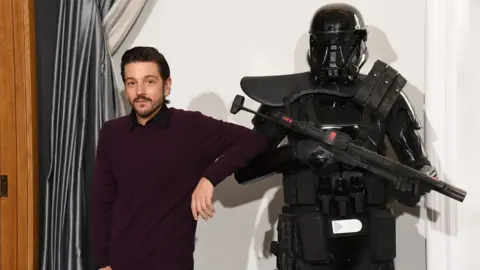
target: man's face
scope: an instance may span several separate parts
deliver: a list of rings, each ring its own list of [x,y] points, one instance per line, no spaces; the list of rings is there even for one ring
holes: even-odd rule
[[[125,87],[128,100],[131,106],[138,116],[142,118],[148,118],[160,109],[165,99],[170,93],[171,79],[167,79],[167,81],[163,81],[160,75],[160,70],[156,63],[152,62],[136,62],[125,65]]]

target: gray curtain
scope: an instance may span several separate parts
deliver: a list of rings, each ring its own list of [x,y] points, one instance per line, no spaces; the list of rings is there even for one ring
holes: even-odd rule
[[[117,22],[122,22],[121,14],[127,14],[125,7],[127,3],[136,3],[143,7],[144,1],[103,0],[77,0],[73,1],[59,0],[59,5],[56,9],[58,16],[56,41],[53,64],[53,80],[51,90],[44,93],[51,98],[40,97],[42,112],[50,110],[50,118],[39,122],[49,124],[48,136],[49,136],[48,148],[40,146],[40,157],[48,157],[48,162],[43,161],[46,179],[40,179],[41,185],[41,230],[40,270],[70,270],[93,269],[90,253],[89,208],[90,185],[99,131],[104,121],[121,116],[125,113],[117,88],[109,43],[119,45],[137,18],[129,17],[129,25],[118,28],[112,22],[109,29],[118,29],[115,42],[111,42],[105,30],[104,18],[111,12],[116,12]],[[47,129],[43,127],[42,131],[46,134]],[[38,54],[43,53],[37,48]],[[48,154],[41,153],[49,150]]]
[[[114,4],[110,9],[108,13],[104,18],[105,33],[107,37],[109,50],[111,55],[115,54],[118,49],[130,30],[146,4],[147,0],[117,0]],[[148,1],[156,2],[156,0],[150,0]]]

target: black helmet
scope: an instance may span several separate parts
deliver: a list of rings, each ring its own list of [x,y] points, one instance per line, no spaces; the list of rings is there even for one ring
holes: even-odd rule
[[[346,83],[354,81],[357,77],[361,68],[368,58],[368,51],[366,46],[367,32],[363,17],[358,9],[348,4],[327,4],[316,11],[311,22],[310,29],[310,48],[308,54],[308,61],[315,80],[321,83],[328,81],[338,81]]]

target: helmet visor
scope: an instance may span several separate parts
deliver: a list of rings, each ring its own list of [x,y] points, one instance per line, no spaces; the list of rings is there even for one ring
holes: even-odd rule
[[[341,33],[331,33],[319,34],[311,36],[312,40],[311,45],[315,56],[317,69],[328,73],[329,77],[346,76],[349,71],[349,66],[353,63],[357,63],[358,60],[364,52],[363,44],[357,33],[353,32],[343,32]]]

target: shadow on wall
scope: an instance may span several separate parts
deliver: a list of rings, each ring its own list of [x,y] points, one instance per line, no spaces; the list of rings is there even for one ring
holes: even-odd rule
[[[215,188],[214,203],[218,202],[226,208],[233,208],[266,198],[266,193],[273,189],[275,193],[264,213],[258,215],[256,210],[247,212],[254,214],[251,216],[241,216],[241,230],[236,231],[234,239],[235,243],[235,247],[228,259],[228,262],[222,261],[216,261],[215,268],[220,269],[222,263],[228,263],[228,269],[233,270],[243,270],[248,268],[252,235],[255,243],[255,247],[263,247],[260,251],[256,250],[255,254],[264,253],[264,258],[258,258],[259,269],[269,269],[272,264],[261,265],[265,260],[262,259],[269,257],[269,246],[275,234],[275,223],[280,213],[281,208],[283,204],[283,195],[281,187],[281,180],[280,175],[276,175],[242,185],[238,184],[233,175],[227,178]],[[228,121],[230,110],[219,95],[210,92],[198,96],[192,100],[188,106],[188,110],[200,111],[204,114],[221,120]],[[250,122],[253,114],[242,112],[234,116],[235,122],[246,125]],[[270,227],[267,231],[257,228],[257,216],[268,216]],[[245,100],[245,107],[254,108],[254,102],[250,100]]]

